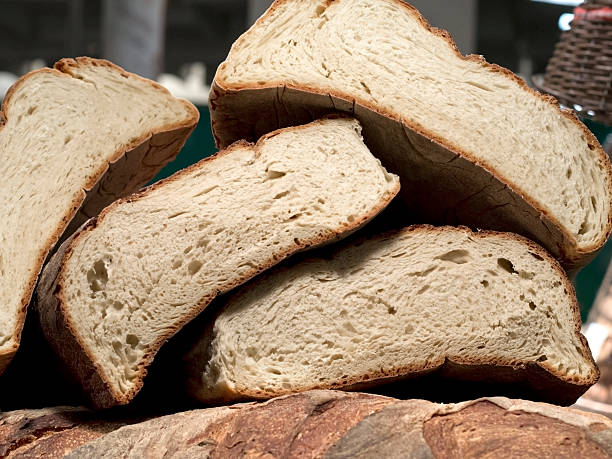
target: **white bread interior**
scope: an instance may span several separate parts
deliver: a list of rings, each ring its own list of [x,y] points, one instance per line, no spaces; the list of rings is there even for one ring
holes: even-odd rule
[[[563,248],[567,252],[587,253],[601,248],[610,231],[612,192],[611,171],[608,159],[587,129],[548,98],[538,95],[507,70],[487,64],[478,56],[462,57],[446,33],[430,27],[413,8],[398,0],[277,0],[263,17],[234,44],[225,62],[219,67],[215,80],[217,86],[227,91],[285,86],[323,94],[331,94],[368,107],[413,127],[491,172],[559,226],[568,237],[573,248]],[[214,124],[219,136],[223,136],[223,122]]]
[[[41,289],[57,276],[59,285],[56,297],[71,331],[113,394],[116,403],[127,403],[141,387],[147,366],[163,342],[203,309],[218,293],[227,291],[295,252],[349,234],[382,210],[399,191],[399,180],[384,169],[362,142],[358,121],[346,118],[329,118],[306,125],[269,134],[255,145],[239,142],[228,149],[183,171],[135,196],[109,206],[98,219],[75,238],[67,249],[59,273],[44,271]],[[39,307],[53,310],[53,301],[42,291]],[[69,366],[79,367],[73,356],[63,356]],[[55,342],[56,348],[61,350],[62,342]]]
[[[45,69],[26,75],[8,91],[0,117],[0,199],[3,203],[0,207],[0,356],[13,354],[18,345],[26,307],[45,258],[83,202],[86,193],[113,162],[126,151],[139,145],[154,133],[184,127],[193,127],[198,119],[197,109],[187,102],[173,97],[164,89],[150,81],[127,73],[110,63],[87,58],[60,61],[54,69]],[[110,203],[118,195],[124,195],[135,190],[105,189],[96,195],[97,205]],[[140,186],[148,179],[146,174],[138,180],[138,171],[118,171],[120,164],[114,170],[129,176],[116,182]],[[149,164],[149,178],[164,165]],[[179,140],[183,143],[189,130]]]
[[[214,322],[213,331],[203,335],[186,357],[186,366],[191,369],[203,369],[188,382],[191,393],[202,401],[217,403],[234,399],[263,398],[316,388],[339,388],[364,383],[372,384],[381,379],[413,375],[439,367],[448,359],[458,364],[491,365],[521,367],[534,363],[561,380],[573,384],[591,385],[599,377],[590,352],[579,332],[579,316],[573,289],[557,263],[539,247],[523,238],[507,233],[475,233],[463,228],[413,227],[345,245],[326,258],[315,258],[277,268],[255,279],[232,294]]]

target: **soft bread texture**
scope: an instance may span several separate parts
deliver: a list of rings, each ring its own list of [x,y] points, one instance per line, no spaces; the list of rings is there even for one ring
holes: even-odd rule
[[[184,324],[203,310],[215,296],[236,286],[297,251],[347,235],[365,223],[385,207],[399,191],[399,178],[387,173],[362,142],[358,121],[346,118],[329,118],[306,125],[273,133],[261,139],[255,146],[242,142],[159,183],[134,196],[113,204],[60,249],[43,273],[38,295],[41,324],[46,337],[79,379],[96,407],[106,407],[129,402],[140,389],[147,367],[162,344]]]
[[[43,262],[62,234],[66,235],[118,197],[134,192],[150,179],[170,160],[174,158],[200,117],[196,108],[186,101],[174,98],[165,89],[153,82],[128,73],[106,61],[80,58],[76,60],[61,60],[51,69],[43,69],[24,76],[8,91],[0,113],[0,176],[2,180],[0,216],[0,374],[17,350],[28,304]]]
[[[270,402],[195,410],[161,417],[118,429],[72,451],[68,458],[156,458],[179,457],[234,458],[255,457],[278,458],[429,458],[486,457],[505,458],[528,457],[548,458],[569,457],[608,458],[612,453],[612,422],[603,416],[545,404],[499,397],[474,400],[457,404],[441,405],[422,400],[399,400],[374,395],[333,391],[312,391],[271,400]]]
[[[191,375],[189,391],[203,402],[217,402],[236,399],[264,398],[316,388],[350,388],[371,386],[400,378],[413,378],[437,371],[450,378],[525,383],[530,387],[524,396],[570,404],[598,379],[598,372],[580,329],[580,320],[574,290],[558,264],[538,246],[516,235],[504,233],[474,233],[464,228],[417,226],[364,240],[336,250],[329,258],[315,258],[268,272],[233,293],[216,318],[211,332],[205,333],[185,358]]]
[[[485,62],[481,56],[462,57],[447,33],[431,27],[415,9],[399,0],[279,0],[236,42],[215,76],[210,98],[213,132],[220,148],[240,138],[251,139],[279,127],[306,122],[325,113],[340,111],[350,113],[362,122],[366,144],[390,171],[401,175],[403,199],[423,223],[465,224],[472,227],[515,232],[537,241],[558,258],[571,273],[587,263],[604,244],[612,227],[612,172],[609,159],[588,129],[570,112],[561,110],[554,99],[535,92],[508,70]]]

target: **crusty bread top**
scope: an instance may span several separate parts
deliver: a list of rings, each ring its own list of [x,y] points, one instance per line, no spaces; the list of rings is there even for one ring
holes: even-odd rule
[[[425,458],[486,457],[505,458],[528,457],[549,458],[566,457],[603,458],[612,455],[612,423],[609,419],[581,411],[544,404],[497,397],[480,399],[458,404],[441,405],[422,400],[400,400],[367,394],[326,391],[312,391],[275,399],[265,403],[195,410],[161,417],[119,429],[73,451],[68,458],[89,459],[124,457],[207,457],[240,458],[244,457],[289,458]]]
[[[0,175],[2,179],[0,217],[2,228],[0,232],[0,373],[17,348],[27,306],[44,260],[82,203],[86,194],[113,163],[126,153],[158,133],[187,129],[181,134],[184,138],[197,122],[199,115],[196,108],[187,101],[172,97],[168,91],[156,83],[126,72],[107,61],[83,58],[60,60],[52,70],[47,68],[24,75],[9,90],[4,100],[0,114]],[[104,190],[108,195],[121,194],[121,190]]]
[[[395,120],[480,166],[499,179],[557,226],[566,235],[571,246],[562,248],[571,262],[602,247],[612,230],[612,169],[608,158],[591,132],[569,111],[560,109],[553,98],[539,94],[508,70],[486,62],[481,56],[462,56],[447,32],[431,27],[414,8],[399,0],[277,0],[252,28],[235,42],[226,61],[218,69],[213,85],[223,91],[234,92],[242,90],[286,87],[345,99]],[[222,119],[214,125],[216,135],[225,144]]]

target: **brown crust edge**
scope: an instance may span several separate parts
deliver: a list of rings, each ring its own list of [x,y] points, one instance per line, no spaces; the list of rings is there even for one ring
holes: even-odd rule
[[[45,242],[43,247],[38,256],[33,274],[26,284],[26,293],[21,300],[21,307],[18,311],[18,316],[12,338],[13,347],[0,352],[0,376],[14,356],[18,349],[28,307],[45,260],[50,252],[65,230],[85,199],[85,193],[80,193],[73,200],[62,219],[61,223]],[[0,129],[3,129],[8,119],[8,112],[12,97],[18,88],[28,80],[31,76],[42,73],[50,73],[59,77],[75,78],[70,72],[70,68],[86,65],[109,67],[126,78],[138,79],[149,84],[157,90],[170,95],[167,89],[153,81],[128,72],[107,60],[95,59],[88,57],[78,57],[74,59],[68,58],[62,59],[55,63],[54,68],[45,68],[33,71],[22,76],[10,87],[5,96],[0,111]],[[193,116],[185,121],[172,123],[150,132],[134,140],[119,150],[99,167],[83,185],[81,189],[85,191],[90,190],[102,178],[108,167],[120,158],[157,134],[188,128],[186,139],[199,121],[199,113],[193,105],[185,100],[176,98],[192,111]]]
[[[489,372],[504,372],[508,370],[516,372],[517,378],[534,387],[538,381],[544,387],[538,392],[545,394],[549,391],[559,396],[551,396],[549,400],[567,405],[572,403],[599,379],[600,373],[587,344],[586,338],[582,335],[580,313],[574,288],[558,261],[539,245],[524,237],[516,234],[484,230],[475,232],[465,227],[436,227],[429,225],[416,225],[380,234],[374,238],[380,238],[417,232],[425,232],[442,233],[450,229],[463,232],[469,236],[483,239],[491,237],[522,243],[527,251],[533,252],[546,260],[561,278],[563,285],[571,299],[571,307],[574,320],[575,336],[582,345],[580,352],[593,369],[593,376],[579,384],[543,362],[512,362],[499,359],[495,361],[484,363],[469,359],[452,359],[445,357],[442,362],[425,367],[403,366],[389,371],[349,378],[336,384],[322,385],[315,384],[301,388],[300,391],[328,389],[339,389],[357,391],[389,383],[411,379],[416,379],[429,373],[451,371],[463,373],[472,371],[485,370]],[[209,399],[197,396],[200,401],[215,403],[242,400],[261,400],[288,394],[292,391],[257,391],[225,389],[223,393],[215,394],[216,397]],[[350,245],[355,245],[373,238],[365,236],[352,241]],[[227,303],[231,302],[241,292],[237,291],[228,296]],[[265,280],[260,277],[252,282],[256,284]],[[281,267],[278,270],[286,270],[291,268]],[[189,391],[194,394],[193,388]]]
[[[565,428],[576,427],[585,434],[576,443],[591,442],[600,448],[604,454],[611,452],[612,424],[608,418],[570,408],[564,408],[542,403],[498,397],[486,397],[454,404],[444,405],[417,399],[403,400],[362,393],[348,393],[322,390],[276,398],[266,402],[196,410],[159,417],[123,428],[75,449],[70,457],[98,457],[103,453],[110,455],[137,451],[141,454],[170,450],[187,457],[308,457],[326,458],[367,457],[457,457],[458,452],[446,449],[446,455],[435,456],[435,449],[426,433],[428,421],[438,418],[453,418],[464,411],[483,411],[483,407],[497,408],[499,418],[521,416],[528,414],[541,415],[541,419],[531,419],[518,427],[524,430],[523,440],[539,443],[541,428],[550,421],[557,422],[557,432],[562,435]],[[497,431],[500,442],[476,451],[476,457],[482,457],[477,452],[498,452],[492,457],[499,457],[505,445],[516,445],[516,428],[511,431]],[[567,449],[577,445],[568,438],[566,445],[560,438],[554,449],[548,451],[550,456],[575,453],[577,449]],[[475,432],[459,420],[454,426],[470,440],[477,442],[483,433],[487,439],[487,431]],[[175,440],[147,441],[143,448],[135,449],[135,445],[143,446],[142,440],[150,439],[160,432],[166,432],[166,438]],[[457,437],[451,429],[449,437],[438,434],[434,438],[451,445]],[[180,440],[171,434],[181,431],[184,425],[190,433]],[[516,457],[517,447],[507,452],[503,457]],[[481,426],[486,429],[493,427],[482,421]]]
[[[573,110],[561,109],[553,96],[543,94],[529,87],[526,82],[509,70],[496,64],[489,63],[480,55],[462,55],[448,31],[431,26],[416,8],[402,0],[391,0],[407,9],[421,24],[430,33],[444,39],[460,60],[475,62],[489,71],[503,75],[517,84],[523,90],[553,107],[563,116],[576,125],[586,137],[588,146],[598,157],[593,159],[606,171],[608,180],[610,209],[608,215],[608,221],[606,229],[599,239],[591,244],[579,249],[575,237],[548,211],[542,208],[533,198],[507,179],[496,169],[484,165],[468,152],[452,144],[446,140],[430,132],[418,123],[406,120],[398,113],[394,113],[380,109],[367,101],[351,95],[337,91],[303,85],[294,85],[279,81],[270,81],[263,85],[253,84],[232,84],[220,81],[216,73],[211,89],[211,93],[217,93],[219,99],[227,94],[234,94],[247,90],[261,90],[285,87],[308,93],[312,93],[324,96],[332,96],[345,101],[350,101],[372,112],[400,123],[405,127],[455,153],[483,169],[506,186],[558,228],[568,241],[573,241],[571,252],[566,254],[569,261],[590,260],[593,254],[601,249],[612,232],[612,163],[592,132],[579,120]],[[252,28],[256,27],[267,20],[269,16],[287,0],[275,0],[268,10],[256,21]],[[224,147],[219,134],[215,130],[216,122],[212,123],[214,139],[218,147]],[[224,61],[219,67],[219,70],[225,65]],[[211,115],[216,111],[211,107]]]
[[[88,397],[95,408],[109,408],[116,405],[129,403],[142,388],[148,367],[163,344],[186,324],[202,312],[215,297],[203,298],[181,322],[155,341],[150,349],[146,351],[138,368],[138,373],[134,386],[124,394],[115,391],[93,356],[88,351],[72,321],[63,296],[64,267],[79,239],[103,221],[105,216],[123,203],[137,200],[168,183],[178,180],[183,176],[213,160],[219,156],[229,154],[238,148],[251,147],[257,151],[266,140],[288,130],[300,130],[321,122],[318,120],[308,124],[274,131],[265,135],[254,144],[241,140],[214,155],[184,169],[167,178],[148,187],[142,191],[116,201],[102,211],[98,217],[92,219],[79,230],[70,241],[66,241],[63,254],[58,253],[53,258],[59,257],[55,264],[49,263],[42,275],[47,278],[57,278],[57,286],[46,295],[39,300],[39,309],[48,309],[56,302],[56,322],[60,325],[59,329],[46,335],[59,355],[65,356],[64,346],[76,351],[70,358],[77,360],[75,375],[84,386]],[[319,237],[295,243],[294,248],[274,257],[268,262],[242,276],[240,280],[220,288],[217,294],[231,290],[297,252],[340,239],[359,229],[382,211],[399,192],[400,184],[398,180],[395,186],[372,211],[351,223],[341,226],[328,237]],[[41,324],[44,331],[47,327],[46,320],[41,312]],[[349,118],[341,115],[331,115],[321,119],[342,118]]]

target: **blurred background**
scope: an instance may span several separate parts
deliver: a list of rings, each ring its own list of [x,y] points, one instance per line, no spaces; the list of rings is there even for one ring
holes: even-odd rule
[[[272,2],[264,0],[0,0],[0,100],[17,77],[31,70],[52,64],[61,57],[85,55],[109,59],[128,70],[159,81],[177,95],[191,100],[201,110],[201,123],[176,161],[168,166],[157,179],[215,152],[214,143],[210,131],[207,103],[208,87],[218,66],[227,54],[233,41],[253,23]],[[532,84],[533,76],[543,74],[563,31],[569,29],[575,8],[581,1],[539,0],[411,0],[432,24],[450,31],[463,54],[475,53],[484,55],[488,61],[507,67]],[[612,252],[609,245],[592,264],[580,273],[576,285],[584,319],[592,303],[606,271]],[[586,120],[587,124],[597,135],[601,143],[610,147],[610,129],[604,124]]]

